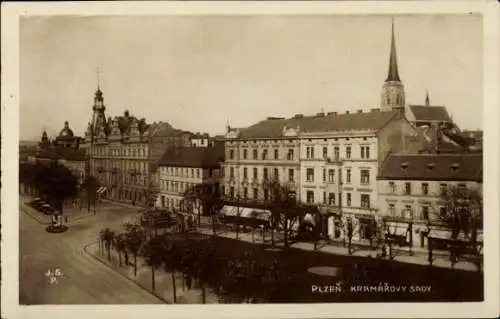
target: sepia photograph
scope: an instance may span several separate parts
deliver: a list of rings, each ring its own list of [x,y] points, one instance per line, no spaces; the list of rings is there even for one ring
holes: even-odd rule
[[[498,169],[490,170],[487,158],[497,160],[497,150],[489,150],[485,118],[499,116],[487,106],[486,88],[485,15],[481,12],[373,13],[329,12],[282,14],[272,11],[261,14],[252,11],[167,14],[77,14],[71,10],[66,14],[22,14],[17,17],[18,93],[15,106],[18,123],[2,124],[2,137],[15,129],[16,170],[6,164],[15,161],[2,148],[2,177],[16,175],[2,201],[17,202],[6,211],[2,205],[2,234],[6,213],[12,220],[16,269],[8,276],[18,276],[17,306],[120,305],[208,306],[247,305],[246,311],[264,305],[322,306],[401,303],[425,306],[440,303],[480,304],[486,301],[485,286],[499,275],[486,270],[498,267],[498,251],[488,258],[487,243],[487,232],[499,232],[485,214],[498,214],[498,203],[488,209],[498,194]],[[362,315],[370,316],[369,306]]]

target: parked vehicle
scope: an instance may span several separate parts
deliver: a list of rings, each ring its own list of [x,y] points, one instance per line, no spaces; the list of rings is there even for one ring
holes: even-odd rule
[[[51,206],[48,204],[43,204],[40,210],[39,211],[45,214],[50,215],[54,213],[55,211],[55,209]]]

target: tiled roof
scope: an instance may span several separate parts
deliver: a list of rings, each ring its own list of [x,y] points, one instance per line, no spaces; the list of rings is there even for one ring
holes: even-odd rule
[[[409,105],[409,107],[415,117],[416,121],[440,121],[451,122],[451,119],[444,106],[431,106],[413,105]]]
[[[220,146],[214,147],[174,147],[170,148],[166,151],[158,162],[158,166],[188,167],[203,168],[218,167],[220,162],[224,162],[224,148]]]
[[[482,154],[430,154],[406,155],[392,154],[384,161],[378,179],[411,180],[425,180],[444,181],[448,180],[465,181],[482,181]]]
[[[334,113],[330,113],[326,115],[308,116],[296,116],[288,119],[280,118],[269,118],[251,126],[240,130],[240,138],[266,138],[281,137],[283,133],[283,128],[286,127],[287,129],[300,127],[300,132],[304,132],[308,133],[315,132],[366,130],[378,130],[392,119],[395,115],[402,114],[398,110],[382,112],[377,109],[369,112],[345,113],[338,114]]]

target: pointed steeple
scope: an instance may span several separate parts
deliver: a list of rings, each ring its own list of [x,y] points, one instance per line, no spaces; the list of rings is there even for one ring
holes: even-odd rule
[[[399,78],[397,59],[396,48],[395,44],[394,27],[394,18],[392,18],[391,42],[391,47],[389,64],[389,68],[388,75],[386,81],[386,82],[391,81],[395,81],[400,82],[400,76]]]
[[[426,106],[430,106],[430,102],[429,93],[430,92],[426,91],[426,95],[425,104]]]

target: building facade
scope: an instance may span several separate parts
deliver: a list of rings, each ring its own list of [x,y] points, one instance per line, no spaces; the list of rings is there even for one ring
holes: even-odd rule
[[[160,192],[156,204],[157,207],[177,211],[182,211],[186,210],[184,203],[186,193],[201,185],[203,191],[214,194],[218,193],[220,180],[220,163],[224,161],[224,149],[220,147],[175,147],[167,150],[158,163],[159,188]],[[196,214],[203,214],[203,206],[199,203],[190,207],[190,211]]]
[[[156,170],[156,165],[164,151],[170,147],[189,145],[189,133],[175,129],[167,123],[163,122],[148,124],[144,118],[138,119],[127,111],[121,116],[106,119],[104,100],[102,92],[99,87],[95,93],[92,119],[85,134],[85,140],[87,145],[88,165],[88,173],[98,179],[101,186],[99,190],[100,196],[109,200],[126,202],[134,204],[146,205],[149,197],[147,193],[151,183],[156,182],[152,176]]]
[[[341,237],[346,218],[353,218],[357,226],[356,236],[366,237],[370,234],[364,234],[364,224],[375,217],[377,209],[377,187],[376,178],[380,164],[390,152],[417,153],[423,146],[424,140],[405,118],[401,110],[382,111],[377,108],[368,112],[318,114],[314,116],[297,115],[290,119],[270,118],[244,129],[227,129],[225,152],[226,159],[223,166],[223,194],[230,199],[236,199],[240,202],[249,201],[266,202],[270,201],[270,189],[266,186],[268,181],[276,181],[292,190],[299,202],[319,206],[325,217],[320,221],[324,234],[334,238]]]
[[[443,224],[439,216],[446,213],[446,203],[441,196],[442,192],[452,185],[466,189],[477,189],[482,195],[482,154],[425,154],[411,155],[391,154],[384,163],[377,178],[379,198],[378,206],[380,215],[386,220],[385,224],[389,233],[403,236],[416,247],[426,247],[428,234],[434,237],[443,238],[451,238],[450,228]],[[412,228],[408,227],[411,222]]]

